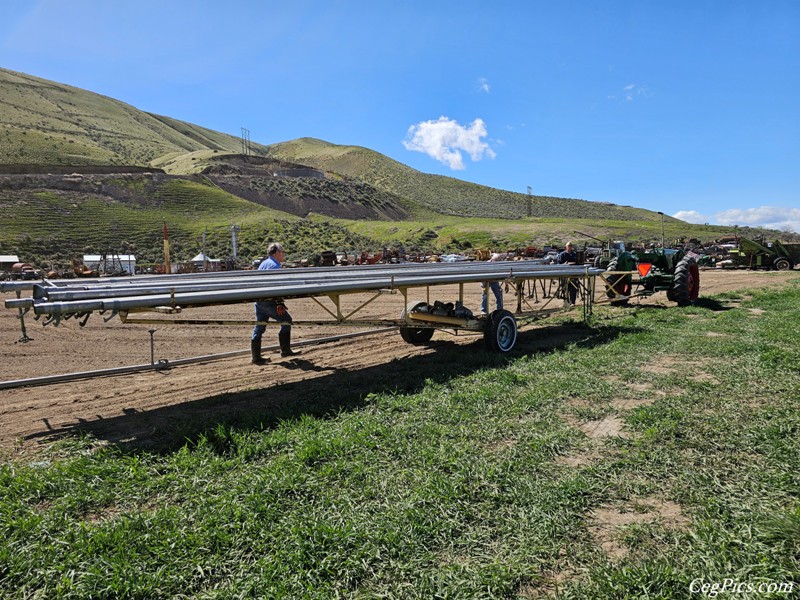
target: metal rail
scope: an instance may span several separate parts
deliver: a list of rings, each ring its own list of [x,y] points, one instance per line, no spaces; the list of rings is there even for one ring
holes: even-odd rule
[[[178,366],[207,362],[249,354],[251,350],[241,350],[182,359],[153,361],[149,364],[133,365],[111,368],[32,378],[6,381],[0,382],[0,389],[10,389],[54,384],[90,378],[111,376],[153,370],[163,370]],[[397,329],[396,327],[388,327],[383,329],[364,331],[299,341],[293,345],[299,347],[324,344],[351,338],[360,337],[393,331]],[[278,344],[264,347],[265,351],[275,350],[279,348]]]

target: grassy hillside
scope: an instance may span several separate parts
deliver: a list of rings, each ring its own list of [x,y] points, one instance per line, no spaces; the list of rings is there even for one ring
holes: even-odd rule
[[[233,152],[240,149],[239,138],[173,119],[144,112],[122,102],[84,90],[0,68],[0,164],[17,163],[61,164],[123,164],[146,165],[154,159],[172,153],[182,154],[203,149]]]
[[[227,193],[200,177],[152,180],[135,176],[104,177],[92,176],[74,189],[55,189],[52,185],[20,190],[0,189],[0,254],[17,254],[23,260],[48,268],[59,268],[69,265],[71,259],[84,253],[134,252],[142,263],[163,262],[163,223],[168,225],[171,244],[171,258],[175,262],[188,260],[203,249],[202,236],[206,233],[206,250],[213,258],[226,258],[232,254],[230,227],[235,224],[242,228],[238,235],[238,256],[244,261],[263,255],[268,241],[281,240],[288,246],[290,259],[304,258],[331,248],[370,247],[377,243],[350,231],[342,225],[306,220],[247,201]]]
[[[629,240],[656,240],[660,238],[660,221],[599,221],[587,219],[520,219],[514,220],[445,216],[419,210],[405,220],[390,220],[333,218],[318,211],[305,218],[227,193],[205,175],[179,176],[140,174],[97,175],[33,175],[0,177],[0,254],[16,254],[24,261],[48,268],[64,268],[72,258],[85,253],[135,253],[142,263],[162,262],[162,223],[169,225],[173,262],[187,260],[202,250],[202,235],[206,233],[206,250],[211,257],[226,258],[232,254],[230,227],[235,224],[242,228],[238,238],[238,256],[243,262],[262,255],[267,241],[280,240],[287,244],[290,260],[310,257],[324,250],[378,250],[384,246],[402,246],[408,250],[449,252],[481,247],[501,250],[530,245],[562,245],[568,240],[596,245],[588,236]],[[673,221],[665,224],[666,240],[693,237],[708,241],[732,232],[728,227],[692,226]],[[310,181],[332,186],[331,180],[287,179],[274,205],[292,208],[293,194],[310,194]],[[320,193],[316,203],[337,204]],[[299,181],[305,183],[293,191],[289,188]],[[348,206],[357,206],[353,198]]]
[[[660,222],[638,221],[598,221],[591,219],[543,219],[527,218],[511,221],[501,219],[448,217],[440,216],[434,220],[418,219],[395,222],[361,220],[357,221],[332,220],[356,233],[390,246],[413,244],[445,251],[455,251],[481,247],[497,250],[504,250],[533,245],[540,247],[547,245],[562,246],[568,241],[575,241],[580,248],[585,244],[596,247],[599,243],[590,236],[606,240],[610,239],[630,241],[660,241],[661,233]],[[665,239],[667,244],[684,239],[696,238],[705,241],[710,241],[731,233],[730,227],[687,225],[679,221],[665,224]]]
[[[109,97],[0,68],[0,164],[27,165],[62,165],[133,165],[155,167],[184,178],[183,183],[166,178],[158,185],[144,177],[96,178],[70,188],[58,178],[52,181],[22,176],[0,177],[0,251],[19,254],[29,261],[58,262],[85,249],[120,252],[134,246],[145,260],[160,259],[159,225],[166,220],[174,231],[173,250],[188,257],[199,251],[198,238],[208,228],[211,253],[226,257],[230,252],[228,230],[233,222],[243,227],[239,255],[260,254],[260,243],[273,236],[289,241],[297,256],[322,249],[377,248],[388,243],[444,252],[477,246],[545,245],[576,238],[575,229],[603,239],[659,240],[661,216],[643,209],[582,200],[537,196],[532,197],[532,218],[526,217],[529,196],[420,172],[367,148],[336,145],[309,137],[267,146],[251,144],[256,156],[242,157],[239,138],[166,117],[147,113]],[[706,241],[730,232],[729,228],[693,226],[668,217],[665,221],[667,239],[697,237]]]
[[[201,173],[216,157],[241,151],[241,139],[167,117],[144,112],[122,102],[81,89],[0,68],[0,164],[97,164],[154,166],[175,174]],[[392,194],[404,205],[404,210],[419,218],[428,219],[427,211],[458,216],[516,219],[527,216],[528,195],[477,185],[452,178],[422,173],[367,148],[335,145],[311,137],[268,146],[252,144],[254,153],[287,162],[314,167],[334,178],[358,181],[373,187],[377,194]],[[533,196],[531,215],[538,218],[585,219],[623,221],[656,221],[656,213],[635,208],[575,199]],[[383,218],[396,219],[398,215],[390,211]],[[378,199],[371,204],[386,204]]]
[[[454,178],[422,173],[367,148],[336,145],[309,137],[268,146],[268,156],[306,164],[361,180],[444,214],[473,217],[508,218],[516,219],[527,215],[527,195],[465,182]],[[580,218],[625,221],[648,221],[661,219],[655,212],[631,207],[573,199],[538,196],[533,196],[531,216],[541,218]]]

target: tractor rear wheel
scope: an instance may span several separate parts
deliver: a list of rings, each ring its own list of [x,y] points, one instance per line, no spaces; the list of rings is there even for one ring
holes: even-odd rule
[[[498,353],[506,353],[511,351],[516,343],[517,335],[517,325],[516,320],[513,314],[506,310],[496,310],[489,315],[484,332],[484,340],[488,350]]]
[[[632,289],[632,279],[630,275],[612,275],[607,277],[607,281],[611,289],[607,290],[607,295],[610,299],[610,304],[616,306],[626,306],[628,303],[628,296],[630,296]],[[610,261],[606,270],[611,272],[619,270],[619,256]],[[618,296],[627,296],[624,299],[618,299]]]
[[[794,267],[790,259],[786,257],[778,257],[773,263],[773,267],[777,270],[783,271],[784,270],[790,270]]]
[[[699,269],[695,258],[686,255],[678,264],[675,269],[672,285],[672,299],[677,302],[679,306],[687,306],[695,303],[699,297],[700,281]]]
[[[433,328],[420,327],[411,325],[409,326],[400,326],[400,334],[402,339],[409,344],[418,345],[427,343],[432,339],[434,332]],[[401,320],[408,323],[412,321],[406,315],[427,304],[426,302],[418,302],[401,313]]]

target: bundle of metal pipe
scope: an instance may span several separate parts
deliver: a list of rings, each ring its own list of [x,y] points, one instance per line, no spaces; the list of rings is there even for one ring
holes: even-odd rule
[[[395,289],[487,281],[516,280],[594,276],[603,270],[577,265],[543,265],[533,261],[513,261],[509,262],[418,263],[305,269],[291,269],[115,278],[92,280],[46,280],[30,287],[33,297],[6,300],[6,308],[32,308],[37,315],[63,316],[101,311],[134,311],[166,306],[183,308],[221,304],[231,304],[279,297],[283,298],[304,297],[387,289]],[[11,287],[3,285],[2,291],[13,291]]]

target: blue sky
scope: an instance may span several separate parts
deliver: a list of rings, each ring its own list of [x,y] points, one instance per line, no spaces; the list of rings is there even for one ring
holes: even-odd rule
[[[800,2],[793,0],[476,1],[396,0],[192,1],[0,0],[0,66],[100,93],[141,108],[235,135],[247,127],[252,141],[267,144],[308,136],[335,143],[369,147],[423,172],[440,174],[507,190],[608,202],[647,208],[700,223],[758,225],[800,231]]]

